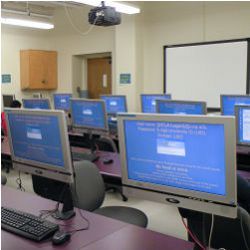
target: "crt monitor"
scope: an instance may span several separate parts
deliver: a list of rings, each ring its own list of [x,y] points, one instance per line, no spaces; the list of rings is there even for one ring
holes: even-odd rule
[[[221,95],[221,114],[224,115],[230,115],[234,116],[235,112],[235,105],[250,105],[250,95]]]
[[[57,93],[53,95],[54,103],[54,107],[55,109],[60,110],[69,111],[70,109],[70,98],[72,98],[72,94],[66,93]]]
[[[7,117],[8,131],[12,160],[14,168],[28,173],[45,177],[69,183],[73,182],[73,176],[72,163],[66,124],[64,112],[62,111],[54,111],[18,109],[5,109]]]
[[[164,99],[167,100],[171,99],[171,95],[169,94],[141,94],[141,108],[143,113],[156,113],[156,100],[160,100]]]
[[[206,102],[187,101],[167,100],[157,100],[156,103],[156,107],[157,113],[174,114],[181,114],[198,115],[202,115],[207,113],[206,106]]]
[[[237,212],[236,177],[236,146],[235,123],[234,117],[215,117],[185,115],[185,116],[154,114],[119,114],[118,118],[120,150],[122,167],[122,181],[124,194],[130,197],[134,197],[156,201],[198,211],[236,218]]]
[[[125,95],[100,95],[101,99],[105,101],[106,109],[107,113],[111,115],[115,115],[119,112],[127,112],[127,108],[126,97]]]
[[[77,131],[80,130],[80,132],[87,132],[89,131],[94,133],[97,134],[105,132],[108,132],[107,116],[105,107],[105,103],[103,100],[99,100],[81,99],[77,98],[79,99],[71,99],[71,107],[72,125],[73,129]]]
[[[23,104],[23,107],[29,109],[44,109],[42,110],[50,109],[50,104],[49,99],[40,99],[37,98],[33,99],[24,99],[22,100]]]
[[[237,129],[237,144],[239,145],[243,145],[250,146],[250,105],[238,106],[239,105],[235,106],[236,123]]]
[[[3,101],[3,107],[6,108],[11,106],[11,104],[15,99],[15,95],[2,95]]]

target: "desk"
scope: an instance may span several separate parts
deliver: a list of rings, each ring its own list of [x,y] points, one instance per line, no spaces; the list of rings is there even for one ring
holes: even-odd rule
[[[28,250],[35,249],[50,250],[54,249],[75,250],[79,249],[86,250],[136,250],[147,250],[158,249],[171,250],[175,249],[182,250],[193,249],[193,243],[158,233],[106,217],[82,210],[82,214],[89,220],[90,226],[88,230],[76,232],[76,233],[72,235],[71,240],[67,244],[60,246],[53,246],[51,242],[37,243],[23,238],[2,230],[1,234],[2,246],[2,250]],[[55,202],[45,199],[35,195],[23,192],[7,187],[2,187],[2,205],[18,209],[37,215],[41,209],[49,209],[54,208]],[[86,222],[81,218],[78,208],[76,210],[76,216],[70,220],[65,222],[60,221],[59,224],[65,224],[61,228],[68,230],[72,229],[72,227],[77,228],[84,227]]]

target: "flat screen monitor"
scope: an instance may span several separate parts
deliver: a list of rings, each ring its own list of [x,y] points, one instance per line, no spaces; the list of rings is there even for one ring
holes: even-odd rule
[[[10,107],[12,102],[15,100],[15,95],[2,95],[3,99],[3,107],[6,108]]]
[[[74,130],[78,131],[88,132],[86,131],[91,131],[95,133],[101,133],[106,132],[108,131],[107,116],[105,106],[105,102],[102,100],[79,99],[78,99],[71,99],[71,108],[72,126]]]
[[[250,105],[250,95],[221,95],[221,114],[224,115],[230,115],[234,116],[235,114],[235,105]]]
[[[49,99],[40,99],[37,98],[33,99],[25,99],[21,100],[23,101],[23,107],[29,109],[44,109],[42,110],[50,109],[50,104]]]
[[[187,115],[183,116],[154,114],[122,114],[118,116],[118,127],[122,168],[122,181],[124,194],[133,197],[152,200],[174,205],[180,207],[208,213],[231,217],[236,217],[237,211],[236,178],[236,150],[235,117],[221,117],[195,116]]]
[[[126,96],[124,95],[100,95],[101,99],[105,101],[106,109],[107,113],[111,115],[115,115],[119,112],[127,112],[127,107]]]
[[[72,163],[65,116],[63,111],[40,110],[16,109],[5,109],[7,118],[9,141],[10,142],[11,156],[14,168],[21,171],[40,176],[68,183],[73,182],[73,176]]]
[[[171,99],[171,95],[169,94],[141,94],[141,108],[143,113],[156,113],[156,100],[167,100]]]
[[[186,101],[166,100],[157,100],[156,103],[156,107],[157,113],[171,114],[175,114],[186,115],[186,114],[193,115],[200,115],[205,114],[207,113],[206,106],[206,102]]]
[[[53,95],[54,103],[54,108],[58,110],[60,110],[69,111],[70,109],[70,98],[72,98],[72,94],[67,93],[63,93],[63,94],[58,93]]]
[[[237,144],[242,145],[250,146],[250,105],[238,106],[239,105],[235,106],[236,123],[237,127]]]

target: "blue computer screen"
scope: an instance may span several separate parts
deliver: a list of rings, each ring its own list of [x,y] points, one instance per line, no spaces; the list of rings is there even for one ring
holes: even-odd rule
[[[49,100],[45,99],[25,99],[24,98],[23,103],[24,108],[33,109],[50,109]]]
[[[250,106],[248,107],[239,107],[238,110],[238,133],[239,143],[245,143],[250,144]]]
[[[119,112],[127,112],[126,105],[126,97],[124,96],[101,96],[101,99],[105,101],[106,109],[107,113],[115,114]]]
[[[72,124],[75,126],[86,128],[101,129],[105,129],[106,123],[105,119],[107,119],[105,115],[102,101],[99,102],[95,101],[83,101],[85,100],[78,101],[72,100],[71,104],[72,106]]]
[[[54,97],[54,105],[55,109],[62,110],[66,110],[67,112],[70,108],[70,98],[73,96],[70,94],[55,94]]]
[[[250,105],[250,96],[228,96],[224,95],[226,96],[222,96],[222,115],[234,115],[235,113],[235,109],[234,111],[235,105]]]
[[[158,113],[173,114],[191,114],[195,115],[204,114],[203,104],[201,103],[196,103],[172,102],[166,102],[162,101],[157,103],[158,107]]]
[[[50,164],[57,167],[64,167],[64,161],[61,140],[60,136],[59,123],[58,118],[54,116],[21,114],[9,113],[8,118],[11,133],[11,137],[14,153],[15,156],[24,159],[36,161],[43,163]]]
[[[145,113],[156,113],[156,100],[162,100],[167,99],[167,100],[171,99],[171,95],[141,95],[142,107],[142,112]]]
[[[193,190],[220,195],[226,195],[225,168],[225,149],[224,126],[220,124],[205,124],[152,121],[142,121],[124,120],[124,127],[126,152],[128,179],[161,185],[176,187],[182,189]]]

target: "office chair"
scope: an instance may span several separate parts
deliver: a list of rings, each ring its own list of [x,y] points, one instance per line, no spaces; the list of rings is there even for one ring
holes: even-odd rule
[[[123,201],[127,201],[129,199],[123,194],[122,189],[121,179],[111,176],[107,176],[103,175],[103,179],[105,184],[106,191],[112,190],[111,191],[119,193],[121,196]],[[102,151],[111,152],[117,152],[117,147],[115,143],[111,138],[107,137],[100,137],[100,138],[95,140],[95,144],[97,149]]]
[[[75,184],[72,190],[74,202],[75,206],[85,210],[92,211],[95,213],[115,219],[142,227],[146,227],[148,220],[146,215],[141,211],[137,209],[129,207],[121,206],[114,206],[100,207],[102,204],[105,197],[105,186],[102,177],[97,168],[94,164],[88,161],[81,161],[74,164],[75,172]]]
[[[233,219],[219,216],[214,216],[214,224],[212,236],[211,247],[216,249],[223,248],[233,250],[250,250],[250,216],[245,209],[239,206],[237,212],[237,218]],[[211,214],[196,212],[191,210],[183,209],[179,209],[180,213],[182,217],[187,218],[189,228],[192,232],[199,240],[204,245],[208,246],[209,237],[211,225]],[[194,249],[200,249],[197,245]],[[190,238],[189,236],[189,240],[192,241]]]
[[[7,183],[7,177],[5,175],[1,174],[1,184],[4,185]]]

